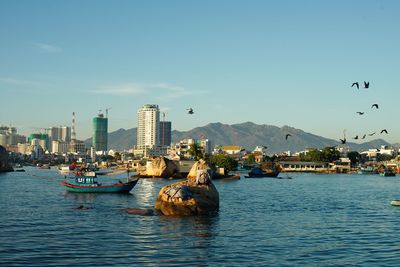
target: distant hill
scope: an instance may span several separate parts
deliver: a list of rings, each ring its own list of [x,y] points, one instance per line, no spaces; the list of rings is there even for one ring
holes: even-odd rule
[[[120,151],[131,149],[135,144],[136,146],[136,140],[137,132],[136,128],[133,128],[126,130],[122,128],[108,134],[108,145],[109,149],[112,149]],[[92,145],[92,138],[90,138],[85,140],[85,143],[87,147],[91,147]]]
[[[193,138],[197,139],[205,137],[212,141],[214,145],[238,145],[243,147],[248,150],[252,150],[257,146],[263,145],[268,147],[268,152],[295,151],[300,151],[306,148],[321,148],[329,146],[335,146],[339,144],[338,140],[329,139],[306,132],[302,130],[287,126],[280,127],[269,125],[258,125],[250,122],[231,125],[219,123],[211,123],[201,127],[197,127],[188,131],[181,131],[173,130],[172,137],[173,143],[186,138]],[[118,150],[131,149],[136,143],[136,128],[126,130],[120,129],[109,134],[109,148]],[[350,150],[357,151],[366,150],[370,148],[377,148],[383,145],[391,145],[382,139],[376,139],[371,141],[360,144],[352,143],[348,143]],[[84,141],[91,146],[91,138]],[[287,133],[291,134],[287,140],[284,138]]]

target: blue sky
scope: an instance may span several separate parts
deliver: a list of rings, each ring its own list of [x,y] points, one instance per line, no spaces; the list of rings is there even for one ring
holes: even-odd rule
[[[390,135],[374,135],[393,143],[400,141],[400,125],[397,120],[400,92],[397,87],[400,57],[399,49],[400,45],[400,1],[152,1],[2,1],[0,7],[0,124],[13,124],[23,134],[34,132],[36,128],[70,124],[72,111],[77,113],[77,137],[83,139],[91,136],[91,120],[100,109],[109,108],[109,131],[136,127],[136,110],[144,104],[158,104],[176,130],[187,130],[214,122],[231,124],[249,121],[259,124],[282,126],[287,125],[329,138],[339,139],[346,128],[347,139],[386,128]],[[370,81],[370,88],[358,90],[350,87],[353,81],[363,82]],[[187,107],[194,107],[195,115],[186,114]],[[380,110],[370,109],[373,103],[379,103]],[[366,111],[363,116],[356,115],[356,111]]]

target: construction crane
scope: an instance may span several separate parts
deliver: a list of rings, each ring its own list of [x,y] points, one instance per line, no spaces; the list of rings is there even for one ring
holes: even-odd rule
[[[162,122],[163,121],[165,121],[165,118],[167,114],[167,112],[162,112],[163,118]]]
[[[108,118],[108,111],[112,109],[113,108],[109,107],[105,109],[106,113],[106,118]]]

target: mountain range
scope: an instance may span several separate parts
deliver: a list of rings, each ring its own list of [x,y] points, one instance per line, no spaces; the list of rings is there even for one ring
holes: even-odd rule
[[[307,148],[323,148],[329,146],[335,146],[340,144],[339,140],[329,139],[288,126],[279,127],[270,125],[260,125],[250,122],[230,125],[219,123],[211,123],[201,127],[197,127],[188,131],[172,131],[172,142],[178,142],[183,139],[188,138],[198,139],[205,138],[211,140],[213,145],[238,145],[250,151],[257,146],[268,146],[267,151],[271,153],[286,151],[301,151]],[[137,128],[133,128],[126,130],[122,128],[108,134],[108,148],[121,151],[130,149],[136,144]],[[362,151],[371,148],[378,148],[383,145],[391,145],[383,139],[376,139],[360,144],[349,142],[346,143],[352,151]],[[92,137],[84,141],[90,148]],[[286,134],[290,135],[286,141]]]

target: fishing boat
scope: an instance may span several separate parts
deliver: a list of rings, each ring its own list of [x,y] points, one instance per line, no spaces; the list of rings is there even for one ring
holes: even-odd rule
[[[276,170],[270,172],[266,172],[260,168],[256,167],[257,168],[254,168],[249,172],[247,176],[243,176],[246,178],[275,178],[279,175],[280,171]]]
[[[373,167],[374,166],[369,165],[367,166],[359,166],[359,168],[357,172],[359,174],[364,174],[362,175],[369,174],[378,174],[378,170]]]
[[[75,175],[75,177],[65,178],[67,179],[61,183],[66,187],[66,190],[70,192],[85,193],[129,193],[137,183],[138,179],[133,180],[125,182],[120,181],[116,183],[112,184],[103,184],[98,182],[96,176]]]
[[[385,177],[396,176],[396,173],[391,169],[384,169],[383,171],[379,173],[379,175]]]

